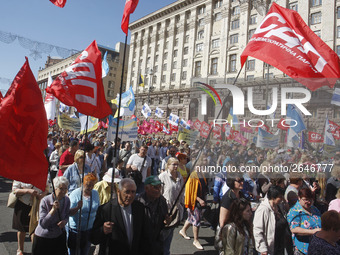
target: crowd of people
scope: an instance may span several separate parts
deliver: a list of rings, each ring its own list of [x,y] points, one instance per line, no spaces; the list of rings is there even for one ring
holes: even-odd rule
[[[187,230],[193,225],[193,249],[203,250],[198,233],[202,222],[209,223],[215,234],[215,246],[219,254],[235,254],[242,255],[259,254],[263,255],[276,254],[340,254],[340,151],[334,157],[328,158],[314,151],[305,151],[298,149],[261,149],[252,144],[248,147],[228,141],[205,142],[199,139],[192,144],[172,138],[140,137],[134,142],[118,140],[118,144],[106,140],[105,131],[92,132],[86,137],[76,132],[56,131],[51,130],[47,138],[48,148],[44,151],[50,164],[46,191],[41,191],[30,184],[14,181],[12,189],[18,198],[13,214],[13,228],[18,231],[18,246],[17,255],[22,255],[24,251],[24,240],[27,232],[32,236],[32,254],[88,254],[91,244],[96,245],[94,254],[144,254],[169,254],[173,235],[179,235],[186,240],[191,240]],[[217,210],[209,210],[208,200],[211,196]],[[214,213],[214,220],[205,220],[206,213]],[[176,234],[175,228],[184,223]]]

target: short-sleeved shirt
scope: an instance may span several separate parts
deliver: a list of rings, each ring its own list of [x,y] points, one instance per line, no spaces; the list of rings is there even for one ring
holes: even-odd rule
[[[234,200],[238,199],[235,194],[232,190],[233,189],[229,189],[223,196],[221,202],[221,207],[223,207],[228,210],[230,210],[231,205]],[[240,198],[242,198],[244,197],[242,192],[240,192]]]
[[[145,178],[146,180],[147,170],[150,166],[151,168],[152,162],[151,158],[147,156],[146,160],[145,161],[143,169],[142,170],[142,165],[144,161],[144,158],[139,156],[138,154],[133,154],[129,159],[127,165],[133,165],[137,166],[138,172],[139,170],[142,174],[142,178],[143,177],[142,181],[144,184]]]
[[[83,202],[81,214],[81,231],[84,231],[92,229],[92,228],[95,218],[97,210],[100,204],[98,192],[96,190],[92,190],[91,195],[92,193],[92,198],[83,197]],[[71,193],[69,197],[70,199],[70,208],[72,208],[76,207],[81,198],[81,188],[78,188]],[[78,210],[77,213],[69,218],[69,224],[70,228],[74,229],[78,229],[77,228],[79,217],[80,210]]]
[[[74,154],[70,153],[68,149],[61,155],[59,162],[59,165],[70,165],[74,163]],[[58,176],[62,176],[63,174],[64,173],[59,173]]]
[[[287,216],[287,220],[289,224],[291,229],[293,229],[297,227],[300,227],[304,229],[310,229],[321,228],[321,215],[319,211],[316,207],[312,206],[311,210],[311,214],[308,214],[302,207],[298,200],[295,205],[289,210],[289,212]],[[301,236],[293,234],[293,238],[294,246],[300,251],[305,254],[307,254],[310,241],[310,236]]]

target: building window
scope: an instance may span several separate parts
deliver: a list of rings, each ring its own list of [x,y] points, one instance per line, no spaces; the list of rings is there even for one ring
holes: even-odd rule
[[[205,12],[205,5],[198,7],[198,14],[204,14]]]
[[[312,13],[311,16],[311,23],[312,25],[321,23],[321,12],[315,12],[317,13]]]
[[[255,79],[254,76],[255,75],[247,75],[246,80],[249,81],[253,81]]]
[[[185,38],[185,43],[188,43],[189,41],[189,35],[186,35]]]
[[[212,40],[212,48],[217,48],[221,45],[219,45],[220,43],[220,39],[216,39]]]
[[[198,27],[203,26],[204,26],[204,19],[202,18],[203,19],[199,19],[198,22]]]
[[[233,44],[238,43],[238,34],[234,34],[230,36],[230,44]]]
[[[171,76],[171,81],[175,81],[176,79],[176,73],[172,73]]]
[[[195,77],[197,77],[201,76],[201,61],[196,61],[195,64]]]
[[[187,78],[187,71],[183,71],[182,74],[181,79],[184,80]]]
[[[340,6],[338,7],[337,8],[337,19],[340,19]]]
[[[183,51],[184,56],[185,55],[188,54],[188,47],[185,47]]]
[[[222,18],[222,16],[220,12],[215,14],[214,15],[214,20],[215,22],[221,20]]]
[[[196,51],[198,52],[203,51],[203,43],[200,43],[196,45]]]
[[[153,71],[156,72],[158,71],[158,65],[155,65]]]
[[[247,62],[247,66],[246,67],[248,71],[252,71],[255,70],[255,61],[253,58],[252,60],[248,60]]]
[[[167,71],[167,63],[164,63],[163,66],[163,71]]]
[[[337,38],[340,38],[340,26],[337,26]]]
[[[164,47],[164,49],[168,49],[168,41],[166,41]]]
[[[232,15],[236,15],[240,14],[240,7],[238,6],[236,6],[232,8]]]
[[[248,40],[250,40],[251,38],[254,34],[256,30],[257,29],[251,29],[250,31],[249,29]]]
[[[173,69],[176,69],[177,67],[177,61],[174,61],[173,64]]]
[[[239,28],[240,20],[238,19],[234,20],[231,22],[231,28],[232,30],[235,29]]]
[[[236,54],[233,54],[229,56],[229,72],[236,72],[236,68],[237,56]]]
[[[177,37],[175,40],[174,46],[178,46],[179,40]]]
[[[340,45],[336,46],[336,52],[339,57],[340,57]]]
[[[298,2],[294,2],[289,4],[289,9],[293,10],[297,12],[298,12]]]
[[[112,90],[108,90],[107,93],[108,98],[109,97],[113,97],[114,95],[114,91]]]
[[[273,73],[265,73],[264,79],[265,78],[266,80],[268,76],[270,78],[268,79],[273,79],[274,77]]]
[[[178,53],[178,50],[174,50],[174,54],[173,52],[174,57],[177,57]]]
[[[155,55],[155,62],[158,62],[159,55]]]
[[[201,30],[198,32],[197,39],[203,39],[204,37],[204,30]]]
[[[152,78],[153,82],[153,84],[156,84],[157,82],[157,76],[155,74]]]
[[[250,18],[250,25],[257,24],[257,15],[251,15]]]
[[[108,88],[114,88],[115,84],[115,82],[113,81],[109,81],[108,84]],[[134,75],[133,74],[133,76],[134,76]]]
[[[221,7],[223,2],[222,0],[215,0],[214,3],[214,4],[213,8],[216,9]]]
[[[184,103],[184,96],[179,96],[179,103]]]
[[[211,61],[211,73],[212,75],[216,75],[218,73],[217,69],[218,65],[218,58],[212,58]]]
[[[311,0],[311,5],[312,7],[322,5],[322,0]]]
[[[165,61],[168,57],[168,52],[165,52],[163,56],[163,58]]]
[[[317,30],[313,32],[317,35],[317,36],[321,38],[321,30]]]
[[[166,80],[166,75],[162,75],[161,81],[163,84]]]
[[[182,65],[184,66],[182,67],[187,67],[188,59],[183,59]]]

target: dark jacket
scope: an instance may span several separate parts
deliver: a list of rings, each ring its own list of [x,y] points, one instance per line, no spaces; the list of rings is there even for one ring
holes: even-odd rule
[[[130,255],[139,255],[148,254],[148,250],[151,246],[150,237],[147,226],[144,208],[143,204],[135,200],[132,204],[133,238],[131,248],[129,245],[122,214],[117,199],[114,199],[109,202],[99,207],[97,213],[93,226],[90,239],[93,244],[100,244],[100,249],[99,254],[104,255],[107,244],[108,242],[109,254]],[[114,223],[111,234],[105,235],[103,231],[103,223],[109,221]],[[112,213],[110,218],[110,206],[112,206]]]

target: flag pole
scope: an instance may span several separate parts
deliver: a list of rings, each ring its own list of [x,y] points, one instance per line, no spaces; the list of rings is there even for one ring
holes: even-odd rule
[[[207,142],[208,141],[213,129],[213,127],[211,127],[209,131],[208,135],[200,149],[192,167],[190,174],[194,171],[195,167],[200,156]],[[180,197],[190,176],[189,174],[189,176],[184,183],[175,201],[170,210],[170,214],[168,215],[173,215],[176,204],[177,204]],[[230,89],[227,95],[224,99],[220,110],[216,118],[217,119],[219,119],[219,117],[221,114],[225,105],[226,105],[228,97],[229,97],[231,93]],[[235,84],[242,70],[242,67],[241,67],[232,85],[236,85]],[[227,112],[230,110],[228,109],[226,110],[228,110]],[[229,107],[230,109],[230,106]]]
[[[125,67],[125,60],[127,44],[127,35],[126,33],[125,40],[123,58],[123,63],[121,75],[121,80],[119,96],[118,109],[118,113],[116,129],[115,141],[113,159],[114,157],[113,166],[113,172],[111,178],[111,184],[113,183],[114,177],[114,173],[116,165],[117,150],[118,136],[119,127],[120,117],[120,113],[122,96],[124,71]],[[110,200],[112,200],[113,194],[113,189],[111,189]],[[110,211],[112,210],[111,208]],[[111,212],[110,215],[111,217]]]
[[[80,181],[81,189],[81,196],[80,201],[83,201],[83,183],[85,172],[86,156],[86,152],[85,150],[87,142],[88,127],[88,123],[89,117],[87,114],[85,133],[84,148],[84,159],[82,173],[82,177]],[[77,227],[77,236],[76,251],[76,255],[79,255],[81,251],[80,249],[81,231],[81,221],[82,207],[80,207],[79,212],[78,222]]]
[[[122,96],[124,71],[125,67],[125,61],[127,42],[127,35],[126,33],[124,48],[123,59],[123,63],[121,75],[121,81],[119,94],[118,109],[118,113],[116,129],[115,141],[113,157],[113,169],[111,179],[111,188],[110,201],[112,201],[114,190],[116,193],[116,189],[114,185],[114,176],[116,164],[117,152],[118,136],[120,117],[121,102]],[[105,254],[109,254],[109,248],[108,250],[109,244],[109,239],[108,237],[106,241]],[[109,216],[111,222],[112,210],[112,204],[110,207],[110,211]]]

